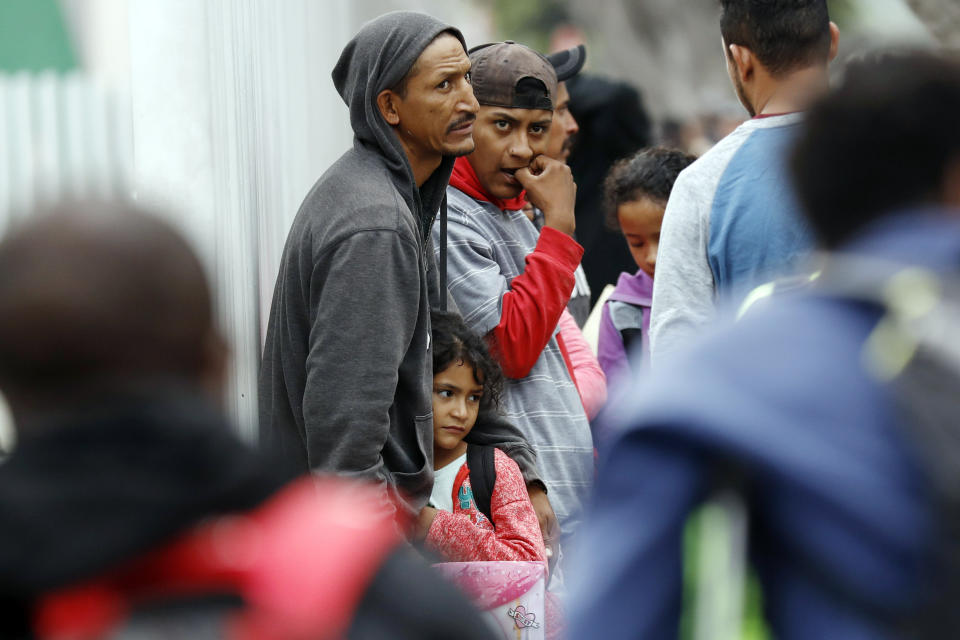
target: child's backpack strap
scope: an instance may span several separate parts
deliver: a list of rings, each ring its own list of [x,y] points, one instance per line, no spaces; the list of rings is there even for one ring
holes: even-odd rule
[[[470,443],[467,448],[467,463],[473,497],[478,510],[486,516],[489,522],[493,525],[493,520],[491,512],[491,499],[496,480],[495,457],[495,447],[487,445],[479,445]]]

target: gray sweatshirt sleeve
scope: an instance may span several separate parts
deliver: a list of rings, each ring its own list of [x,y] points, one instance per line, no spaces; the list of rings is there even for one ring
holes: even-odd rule
[[[385,481],[388,477],[381,454],[390,432],[390,409],[396,393],[401,363],[414,332],[419,305],[418,295],[410,293],[420,291],[418,249],[392,230],[368,230],[356,233],[343,240],[321,257],[315,257],[309,304],[310,324],[309,352],[306,356],[306,379],[303,406],[309,466],[315,470],[335,470],[338,474],[359,477],[375,481]]]
[[[546,491],[546,485],[536,464],[536,453],[516,426],[493,409],[487,409],[480,414],[474,427],[465,439],[470,443],[494,446],[500,449],[518,464],[527,486],[537,483]]]
[[[697,174],[687,170],[678,177],[667,205],[662,226],[655,273],[651,312],[650,335],[651,365],[657,367],[688,345],[714,314],[714,277],[708,261],[709,215],[710,197],[704,192],[705,182],[697,179]]]

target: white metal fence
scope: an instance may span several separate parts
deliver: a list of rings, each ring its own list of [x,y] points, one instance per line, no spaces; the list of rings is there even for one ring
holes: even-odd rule
[[[0,74],[0,224],[4,230],[11,220],[41,206],[63,198],[108,197],[129,195],[132,153],[129,104],[120,96],[106,91],[79,73],[63,75],[52,73],[40,74],[21,73],[10,75]]]
[[[124,197],[130,194],[132,160],[130,110],[123,96],[107,91],[80,73],[62,75],[51,72],[42,74],[0,74],[0,232],[5,231],[11,223],[35,209],[65,199]],[[0,451],[9,449],[14,440],[6,405],[0,405]]]

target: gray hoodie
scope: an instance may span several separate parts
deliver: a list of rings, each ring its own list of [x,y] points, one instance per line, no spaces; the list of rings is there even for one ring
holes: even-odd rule
[[[330,167],[309,192],[294,221],[285,245],[274,293],[259,380],[261,434],[266,444],[275,447],[304,470],[326,471],[384,482],[391,497],[399,499],[415,514],[428,499],[433,482],[432,357],[430,350],[430,299],[439,299],[428,235],[452,170],[453,159],[448,157],[419,190],[401,144],[378,110],[376,96],[402,79],[425,48],[443,31],[462,39],[460,32],[424,14],[394,11],[367,23],[345,48],[333,72],[334,84],[350,111],[354,146]],[[520,464],[528,480],[536,478],[532,451],[512,426],[493,420],[486,429],[478,423],[473,440],[498,443]]]

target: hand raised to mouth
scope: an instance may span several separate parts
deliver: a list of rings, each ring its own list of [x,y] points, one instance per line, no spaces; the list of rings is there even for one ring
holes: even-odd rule
[[[572,236],[575,230],[575,218],[574,214],[576,193],[577,188],[570,169],[566,164],[543,155],[535,156],[529,166],[516,171],[515,176],[527,192],[527,199],[544,213],[544,225]]]

